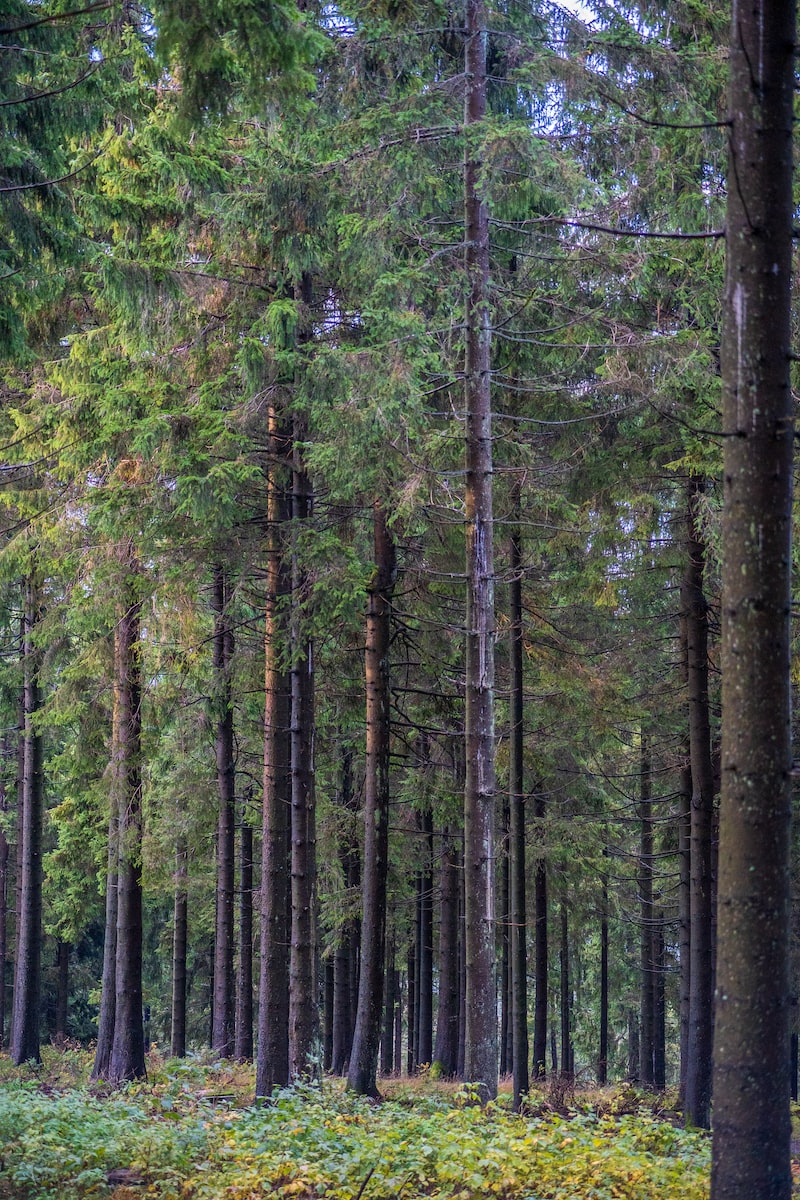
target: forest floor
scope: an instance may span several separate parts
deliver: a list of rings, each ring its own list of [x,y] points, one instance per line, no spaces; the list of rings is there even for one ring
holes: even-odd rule
[[[266,1196],[307,1200],[479,1200],[653,1200],[703,1200],[708,1196],[710,1151],[708,1135],[683,1130],[665,1100],[622,1087],[582,1091],[553,1086],[533,1092],[525,1115],[512,1114],[507,1092],[484,1110],[474,1105],[469,1089],[421,1078],[382,1081],[383,1103],[370,1103],[346,1093],[340,1079],[278,1092],[271,1103],[255,1105],[252,1067],[195,1058],[164,1060],[155,1049],[148,1057],[148,1080],[117,1089],[89,1082],[90,1057],[81,1047],[47,1048],[41,1065],[15,1069],[0,1055],[0,1200],[141,1200],[259,1200]]]

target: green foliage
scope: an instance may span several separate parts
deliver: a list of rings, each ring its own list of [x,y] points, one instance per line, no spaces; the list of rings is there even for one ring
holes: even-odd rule
[[[123,1093],[101,1098],[81,1089],[42,1093],[35,1082],[7,1081],[0,1095],[0,1137],[6,1182],[19,1200],[57,1192],[65,1200],[81,1200],[95,1194],[109,1170],[125,1167],[145,1180],[148,1195],[168,1200],[245,1200],[266,1194],[351,1200],[366,1191],[377,1200],[389,1200],[399,1194],[443,1200],[476,1200],[480,1197],[603,1200],[702,1200],[708,1193],[709,1143],[701,1134],[686,1132],[644,1110],[619,1116],[590,1109],[568,1117],[550,1116],[534,1119],[512,1115],[501,1103],[484,1110],[470,1102],[470,1091],[412,1093],[403,1104],[389,1101],[377,1107],[325,1087],[277,1092],[268,1105],[236,1107],[216,1097],[227,1088],[224,1078],[213,1079],[198,1061],[153,1061],[153,1082],[133,1085]]]

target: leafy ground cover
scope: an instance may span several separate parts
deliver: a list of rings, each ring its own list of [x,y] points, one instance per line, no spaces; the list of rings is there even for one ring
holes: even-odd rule
[[[190,1059],[154,1064],[149,1082],[113,1092],[87,1085],[85,1056],[74,1050],[56,1060],[51,1050],[42,1069],[14,1071],[0,1059],[0,1197],[17,1200],[157,1197],[163,1200],[255,1200],[267,1196],[338,1200],[477,1200],[482,1197],[523,1200],[699,1200],[708,1195],[709,1145],[703,1134],[685,1132],[642,1105],[632,1113],[630,1094],[610,1091],[580,1102],[566,1116],[538,1105],[538,1115],[515,1116],[501,1100],[484,1111],[470,1103],[469,1089],[395,1087],[392,1097],[377,1106],[351,1096],[332,1083],[283,1091],[268,1105],[252,1105],[252,1080],[245,1068],[207,1066]]]

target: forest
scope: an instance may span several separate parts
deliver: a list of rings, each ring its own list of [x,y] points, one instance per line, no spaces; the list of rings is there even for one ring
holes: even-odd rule
[[[533,1195],[517,1147],[478,1156],[464,1187],[438,1118],[468,1147],[479,1123],[546,1111],[536,1145],[569,1146],[570,1176],[536,1196],[688,1196],[713,1123],[713,1198],[786,1200],[791,1193],[789,1097],[798,1080],[792,893],[792,606],[794,5],[778,0],[554,3],[549,0],[157,0],[6,0],[0,26],[0,1036],[0,1139],[41,1135],[31,1085],[58,1049],[102,1123],[141,1097],[223,1172],[228,1138],[244,1175],[272,1110],[310,1138],[307,1163],[348,1146],[342,1180],[272,1167],[284,1195]],[[403,1098],[401,1079],[417,1079],[419,1106],[392,1118],[431,1154],[398,1175],[349,1140],[370,1120],[391,1149],[390,1120],[357,1099]],[[584,1133],[587,1155],[612,1142],[685,1157],[674,1183],[628,1165],[606,1192],[579,1175]],[[211,1192],[163,1160],[159,1196],[257,1196],[255,1177]],[[0,1196],[93,1195],[34,1180],[3,1187]],[[202,1117],[172,1110],[201,1076],[212,1102]],[[95,1126],[67,1088],[57,1130]],[[247,1066],[252,1094],[277,1108],[229,1109]],[[581,1108],[580,1089],[615,1086],[617,1099]],[[648,1133],[629,1123],[633,1090],[645,1106]],[[674,1127],[657,1125],[663,1095],[673,1094]]]

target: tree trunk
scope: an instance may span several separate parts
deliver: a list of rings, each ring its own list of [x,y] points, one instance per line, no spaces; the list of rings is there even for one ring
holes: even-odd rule
[[[416,954],[415,947],[411,946],[408,951],[407,962],[407,990],[408,994],[407,1013],[407,1075],[412,1075],[416,1070],[417,1063],[415,1039],[416,1033]]]
[[[109,817],[105,912],[105,924],[100,1009],[98,1021],[98,1035],[92,1073],[92,1079],[108,1079],[109,1075],[115,1022],[117,917],[119,882],[119,839],[120,781],[115,777],[119,760],[118,743],[120,728],[118,709],[118,690],[115,680],[114,697],[114,711],[112,721],[112,778],[109,793]]]
[[[420,876],[418,967],[417,974],[418,992],[417,1021],[418,1025],[417,1054],[419,1064],[431,1064],[433,1057],[433,830],[433,817],[429,804],[419,816],[419,828],[422,835],[421,854],[423,869]]]
[[[680,1058],[679,1106],[683,1107],[685,1099],[686,1078],[689,1070],[688,1056],[689,1052],[689,1005],[691,972],[690,949],[691,930],[690,909],[690,867],[691,794],[692,790],[691,769],[687,764],[681,771],[679,802],[678,855],[679,861],[679,954],[680,976],[679,984]]]
[[[465,318],[466,487],[465,492],[467,602],[465,725],[466,770],[464,815],[465,849],[466,1016],[465,1073],[468,1080],[479,1085],[484,1100],[497,1094],[497,1036],[495,962],[494,840],[495,773],[494,698],[494,598],[491,399],[490,390],[491,355],[488,208],[479,188],[483,165],[476,152],[475,127],[481,125],[486,115],[486,13],[484,0],[466,0],[465,96],[465,272],[468,291]]]
[[[234,1049],[234,905],[235,883],[235,786],[233,713],[231,691],[231,672],[234,647],[233,633],[228,615],[229,589],[225,569],[217,563],[213,569],[212,609],[214,616],[213,655],[213,703],[215,718],[215,745],[218,800],[218,816],[216,846],[216,904],[213,1001],[212,1049],[220,1056],[230,1057]]]
[[[456,1076],[458,1065],[459,982],[458,894],[459,888],[457,848],[447,829],[444,830],[441,870],[440,931],[439,944],[439,982],[436,1041],[434,1059],[445,1079]]]
[[[188,912],[187,878],[188,851],[185,839],[181,837],[176,848],[176,862],[174,896],[172,994],[171,1021],[171,1056],[184,1057],[186,1052],[187,980]]]
[[[653,972],[652,980],[653,992],[653,1085],[658,1090],[663,1090],[666,1085],[666,1015],[664,915],[662,910],[654,911],[653,942],[652,952]]]
[[[273,409],[270,414],[270,445],[272,460],[268,480],[265,628],[265,706],[264,731],[260,959],[256,1096],[269,1096],[275,1088],[289,1083],[289,952],[289,778],[290,684],[281,663],[285,644],[283,608],[291,588],[282,550],[282,536],[288,517],[285,477],[292,442]]]
[[[604,870],[601,883],[600,941],[601,945],[600,980],[599,1049],[597,1069],[597,1081],[600,1086],[605,1086],[608,1079],[608,1048],[609,1006],[608,973],[609,937],[608,912],[609,914],[608,875]]]
[[[239,909],[239,968],[237,978],[235,1036],[235,1058],[240,1061],[250,1061],[253,1057],[253,829],[244,810],[240,827],[240,886]]]
[[[500,997],[499,1072],[502,1077],[511,1071],[512,1051],[509,1044],[512,1034],[511,1003],[510,918],[509,912],[510,896],[509,807],[507,794],[503,799],[500,836],[498,848],[500,861],[499,897],[499,917],[497,928],[500,952],[499,989]]]
[[[22,822],[20,831],[21,857],[20,905],[17,916],[17,953],[13,1000],[13,1018],[11,1036],[11,1058],[16,1065],[32,1060],[40,1062],[40,1019],[42,928],[43,753],[43,738],[34,726],[41,703],[39,680],[39,653],[34,645],[33,634],[41,615],[41,599],[36,585],[30,577],[25,586],[23,665],[24,679],[24,752]]]
[[[792,156],[796,29],[795,5],[789,0],[736,1],[733,8],[729,72],[730,106],[726,281],[722,345],[724,474],[722,611],[722,807],[720,836],[712,1178],[712,1200],[787,1200],[790,1195],[789,1032],[790,828],[792,777],[790,685],[790,606],[793,428],[790,377],[793,204]]]
[[[120,615],[115,630],[115,714],[118,726],[114,742],[117,757],[113,767],[114,782],[119,791],[119,862],[116,952],[114,1030],[108,1076],[114,1083],[145,1076],[145,1058],[142,998],[142,903],[141,854],[142,840],[141,751],[141,651],[139,636],[140,604],[134,600]],[[136,555],[128,549],[122,565],[131,575],[137,571]]]
[[[365,661],[366,709],[365,820],[362,904],[362,945],[356,1022],[347,1080],[349,1088],[363,1095],[378,1095],[376,1080],[379,1053],[385,955],[386,908],[386,883],[388,855],[390,716],[389,665],[391,619],[391,600],[396,570],[395,549],[383,507],[377,500],[373,507],[375,570],[368,594]]]
[[[68,1032],[69,973],[70,953],[71,949],[70,944],[59,939],[57,943],[56,958],[56,967],[57,983],[55,1017],[54,1039],[57,1045],[63,1045],[66,1040]]]
[[[8,904],[10,851],[5,829],[0,823],[0,1050],[4,1049],[6,1042],[6,971],[8,952]],[[8,809],[8,799],[5,778],[6,764],[12,759],[13,753],[10,731],[3,735],[0,768],[0,822],[5,820]]]
[[[639,813],[640,823],[639,886],[640,918],[640,1081],[644,1087],[654,1087],[654,1036],[655,1032],[653,939],[654,921],[653,890],[653,832],[651,767],[648,738],[642,733]]]
[[[708,670],[708,607],[703,590],[706,556],[701,507],[705,487],[702,479],[694,474],[688,483],[687,506],[687,559],[682,592],[682,603],[686,632],[689,735],[692,787],[690,837],[690,983],[687,1069],[685,1093],[685,1113],[687,1124],[708,1129],[710,1122],[713,1017],[713,975],[711,950],[712,914],[711,851],[714,802],[714,775],[712,762]]]
[[[289,1063],[291,1077],[303,1077],[314,1073],[314,1049],[319,1027],[316,981],[316,829],[314,775],[314,664],[312,643],[304,634],[305,620],[302,609],[308,582],[296,551],[292,555],[291,778],[291,928],[289,978]],[[295,537],[311,515],[311,483],[303,460],[303,446],[306,436],[304,423],[295,417],[292,499],[292,512]]]
[[[522,571],[522,544],[519,529],[515,529],[511,535],[510,558],[511,575],[509,605],[510,627],[510,699],[509,792],[510,928],[512,1056],[514,1109],[518,1111],[523,1097],[529,1090],[527,996],[527,929],[524,772],[523,765],[524,727]],[[519,492],[515,488],[515,508],[519,510]]]
[[[383,1014],[383,1022],[380,1051],[380,1072],[382,1076],[390,1076],[394,1073],[393,1046],[396,1000],[397,977],[395,967],[395,944],[393,935],[390,941],[387,937]]]
[[[349,914],[341,930],[334,952],[333,1029],[332,1062],[331,1068],[334,1074],[342,1075],[346,1072],[351,1055],[358,993],[358,971],[353,969],[356,956],[357,921]],[[340,805],[345,828],[339,839],[339,850],[343,879],[349,895],[354,895],[361,882],[358,839],[356,829],[357,819],[358,797],[353,787],[352,770],[353,751],[347,746],[342,755]]]
[[[535,1000],[534,1005],[533,1074],[535,1079],[543,1078],[546,1073],[548,998],[548,906],[546,862],[541,852],[536,860],[534,880],[535,919],[534,975]],[[545,797],[537,791],[534,802],[534,810],[537,826],[537,840],[541,843],[543,836],[543,827],[545,815]]]
[[[563,895],[560,902],[561,943],[560,948],[560,975],[561,1077],[572,1079],[574,1072],[574,1063],[571,1021],[572,999],[570,975],[570,959],[568,914],[566,902]]]

